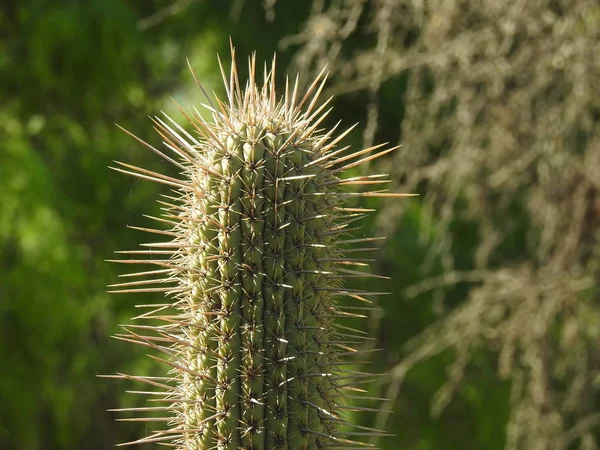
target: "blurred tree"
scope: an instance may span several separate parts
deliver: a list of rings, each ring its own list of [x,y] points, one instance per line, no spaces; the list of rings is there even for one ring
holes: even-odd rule
[[[0,397],[7,406],[0,410],[0,449],[88,448],[89,441],[104,449],[117,443],[112,419],[104,410],[113,403],[105,398],[117,395],[94,377],[98,372],[114,370],[126,361],[135,365],[134,355],[110,345],[108,323],[115,323],[115,316],[132,315],[127,303],[118,303],[104,294],[106,282],[113,277],[113,269],[103,262],[110,250],[131,239],[119,218],[138,217],[157,194],[152,187],[132,185],[131,180],[109,173],[107,166],[132,145],[112,123],[127,118],[129,127],[144,122],[149,111],[156,111],[162,94],[171,90],[181,71],[183,57],[155,58],[156,49],[165,48],[167,39],[158,34],[143,39],[136,28],[136,12],[119,1],[103,1],[53,3],[44,1],[4,2],[0,10],[0,80],[0,150],[0,184],[2,188],[0,238],[0,352],[1,356]],[[153,164],[142,151],[138,158]]]
[[[398,189],[426,193],[417,213],[409,207],[389,204],[379,218],[381,230],[396,233],[398,245],[388,249],[388,272],[405,284],[424,278],[405,292],[405,298],[431,299],[439,320],[423,331],[428,316],[411,303],[386,304],[381,327],[387,354],[396,354],[396,343],[419,331],[393,372],[392,382],[386,390],[395,400],[391,409],[401,412],[412,391],[426,384],[443,386],[434,397],[432,412],[457,419],[454,408],[465,400],[478,415],[475,427],[466,432],[473,448],[543,449],[598,448],[598,402],[600,310],[598,300],[600,241],[600,66],[596,57],[600,49],[598,2],[582,0],[461,2],[384,0],[374,1],[350,0],[345,2],[316,2],[303,30],[281,42],[299,46],[294,65],[307,72],[328,62],[333,73],[332,92],[366,101],[364,142],[369,145],[375,137],[402,142],[393,169]],[[406,221],[410,222],[420,216],[419,242],[423,250],[412,256],[413,266],[404,264]],[[505,443],[478,440],[478,431],[486,429],[495,436],[506,423]],[[446,377],[436,377],[430,373],[440,360],[450,361]],[[448,448],[448,433],[440,431],[434,448]],[[407,329],[400,331],[394,314],[406,314]],[[377,419],[380,426],[387,420],[385,412]],[[393,423],[402,427],[404,414]],[[495,364],[499,377],[490,376]],[[421,434],[415,442],[428,441]]]

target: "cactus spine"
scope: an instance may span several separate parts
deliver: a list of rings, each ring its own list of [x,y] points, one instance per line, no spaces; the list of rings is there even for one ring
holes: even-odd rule
[[[148,417],[150,421],[165,421],[168,426],[134,443],[169,443],[180,449],[255,450],[345,448],[360,446],[355,437],[381,433],[358,426],[346,434],[341,429],[352,426],[344,421],[344,392],[359,391],[348,384],[356,374],[347,369],[347,356],[356,354],[364,334],[339,323],[336,318],[357,315],[336,304],[336,296],[349,296],[366,303],[368,294],[342,288],[343,278],[371,275],[350,268],[365,265],[361,258],[344,258],[346,243],[367,242],[373,239],[344,239],[350,224],[363,216],[366,210],[344,207],[345,200],[357,196],[402,196],[384,191],[345,193],[340,186],[383,183],[385,175],[341,177],[342,172],[389,152],[377,146],[346,155],[337,143],[351,130],[333,138],[334,129],[325,133],[317,129],[329,112],[326,102],[318,106],[318,98],[327,77],[322,71],[304,95],[298,95],[297,80],[293,88],[287,81],[283,98],[277,100],[275,88],[275,59],[260,89],[255,82],[255,57],[249,60],[250,79],[241,90],[232,49],[233,63],[228,77],[221,66],[228,101],[211,103],[212,121],[207,123],[196,111],[190,116],[181,110],[195,130],[192,135],[167,116],[153,120],[171,156],[135,138],[181,170],[179,179],[122,163],[116,170],[170,186],[176,194],[163,201],[165,215],[158,219],[169,226],[169,230],[137,228],[171,238],[166,242],[145,243],[146,249],[128,252],[144,257],[114,262],[156,265],[159,269],[126,274],[136,280],[112,285],[115,293],[164,292],[171,300],[140,316],[148,324],[124,326],[125,332],[115,337],[151,348],[162,356],[150,355],[171,369],[165,377],[114,375],[152,385],[160,392],[151,399],[161,406],[125,409],[129,411],[164,411],[161,417]]]

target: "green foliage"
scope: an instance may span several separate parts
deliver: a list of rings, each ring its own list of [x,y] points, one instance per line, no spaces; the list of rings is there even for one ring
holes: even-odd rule
[[[125,102],[129,91],[135,88],[142,92],[134,60],[143,56],[144,48],[136,33],[133,12],[119,2],[68,3],[52,6],[43,1],[6,5],[0,16],[4,31],[9,32],[0,61],[1,97],[7,100],[0,107],[0,184],[2,188],[1,214],[5,219],[0,226],[0,350],[1,357],[0,397],[8,407],[0,410],[0,447],[9,449],[78,448],[91,437],[102,447],[113,445],[114,437],[109,433],[100,435],[101,425],[109,420],[101,404],[104,391],[93,378],[108,365],[114,367],[133,356],[113,353],[106,336],[109,316],[119,316],[130,308],[126,305],[115,306],[103,290],[113,271],[102,260],[109,256],[106,249],[122,239],[122,223],[113,224],[112,213],[124,217],[137,211],[136,201],[152,194],[152,188],[134,189],[128,180],[109,174],[106,167],[117,154],[124,151],[126,139],[118,134],[111,122],[133,110]],[[144,115],[143,106],[152,103],[143,97],[134,116]]]

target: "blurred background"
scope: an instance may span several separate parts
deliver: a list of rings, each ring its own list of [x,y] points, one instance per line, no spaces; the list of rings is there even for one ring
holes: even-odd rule
[[[382,351],[375,353],[367,370],[389,374],[368,386],[375,396],[389,396],[391,402],[367,404],[381,412],[356,414],[352,419],[367,426],[384,427],[396,436],[369,442],[385,450],[410,449],[598,449],[600,441],[600,5],[589,0],[308,0],[304,1],[112,0],[4,0],[0,6],[0,405],[0,450],[104,449],[146,435],[146,425],[118,422],[108,408],[131,406],[140,401],[124,394],[133,384],[96,378],[100,373],[152,373],[157,369],[142,349],[109,338],[136,313],[134,303],[161,302],[160,296],[108,296],[105,285],[115,282],[120,268],[105,262],[114,250],[133,249],[146,238],[125,225],[151,226],[143,214],[156,214],[162,187],[108,170],[114,159],[166,173],[172,169],[117,128],[115,122],[158,147],[160,142],[148,117],[162,110],[180,118],[171,97],[185,108],[205,102],[187,70],[186,56],[207,89],[223,95],[216,53],[229,65],[229,36],[234,41],[240,66],[255,49],[260,62],[277,52],[280,87],[287,72],[305,84],[327,63],[331,75],[323,99],[334,93],[334,110],[327,125],[361,123],[346,140],[355,149],[377,143],[403,144],[398,151],[362,170],[390,172],[395,192],[418,192],[420,197],[400,201],[367,199],[362,205],[379,209],[359,233],[387,235],[372,270],[393,278],[376,286],[393,293],[377,300],[380,310],[360,326],[369,328]]]

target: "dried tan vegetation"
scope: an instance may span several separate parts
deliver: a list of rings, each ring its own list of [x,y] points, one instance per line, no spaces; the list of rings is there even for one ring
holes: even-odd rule
[[[369,92],[371,101],[367,111],[366,146],[374,140],[380,113],[379,93],[383,84],[407,76],[409,87],[394,100],[406,107],[400,124],[402,148],[395,157],[394,177],[400,191],[421,192],[423,205],[432,218],[436,233],[422,232],[429,240],[430,261],[442,261],[443,273],[408,289],[409,296],[466,282],[472,287],[466,299],[415,339],[406,358],[397,365],[387,394],[395,398],[405,373],[417,363],[449,348],[457,355],[447,383],[434,400],[434,411],[440,411],[451,399],[476,348],[484,346],[498,354],[499,375],[511,380],[511,413],[506,433],[506,449],[595,449],[600,415],[597,408],[600,367],[600,311],[598,300],[600,241],[600,8],[594,0],[485,0],[478,2],[443,0],[341,0],[329,2],[315,0],[304,31],[280,43],[299,47],[294,63],[303,74],[328,63],[333,75],[333,90],[337,95],[354,91]],[[458,220],[477,224],[477,246],[473,250],[472,271],[457,270],[452,253],[457,236],[450,225]],[[403,212],[392,204],[382,215],[381,225],[391,235]],[[363,48],[346,48],[347,39],[362,39]],[[381,414],[378,426],[387,420]]]

